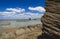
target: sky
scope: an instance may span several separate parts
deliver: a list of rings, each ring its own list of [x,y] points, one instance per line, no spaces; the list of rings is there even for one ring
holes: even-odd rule
[[[24,19],[33,18],[31,19],[36,18],[41,18],[42,14],[43,15],[46,10],[44,8],[45,4],[45,0],[0,0],[0,19]]]

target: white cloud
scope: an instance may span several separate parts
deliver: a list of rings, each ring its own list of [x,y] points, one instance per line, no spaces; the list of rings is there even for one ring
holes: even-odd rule
[[[43,14],[38,13],[26,12],[25,13],[25,9],[19,8],[7,8],[6,11],[0,12],[0,19],[3,19],[1,18],[6,19],[22,19],[35,18],[41,18],[41,17]],[[19,14],[18,15],[18,13],[19,13]]]
[[[7,16],[12,16],[18,13],[26,12],[25,11],[25,9],[17,8],[6,8],[6,11],[0,12],[0,15]]]
[[[44,15],[43,14],[35,13],[29,12],[30,13],[26,13],[30,16],[30,18],[34,19],[32,18],[40,18]]]
[[[13,12],[3,11],[5,12],[0,12],[0,15],[3,15],[4,17],[7,16],[5,17],[11,16],[17,13]]]
[[[42,7],[38,6],[39,7],[30,7],[27,9],[32,10],[42,12],[43,12],[47,11]]]
[[[26,9],[16,8],[8,8],[5,10],[16,12],[24,12],[25,10]]]

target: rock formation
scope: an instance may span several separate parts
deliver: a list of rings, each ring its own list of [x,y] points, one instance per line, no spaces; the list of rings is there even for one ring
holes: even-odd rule
[[[44,33],[51,37],[53,38],[51,39],[60,39],[60,0],[47,0],[46,2],[45,9],[46,7],[46,12],[42,18],[41,17],[42,21],[41,19],[43,25],[43,29]]]
[[[0,30],[0,39],[37,39],[37,36],[42,35],[41,25],[39,24],[35,24],[37,25],[32,25],[23,27],[19,27],[12,29],[8,29]]]

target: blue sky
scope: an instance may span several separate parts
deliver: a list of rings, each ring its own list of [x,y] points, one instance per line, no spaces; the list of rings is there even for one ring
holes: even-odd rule
[[[0,0],[0,19],[24,19],[33,18],[37,18],[41,17],[44,13],[45,11],[44,7],[45,3],[45,0]]]

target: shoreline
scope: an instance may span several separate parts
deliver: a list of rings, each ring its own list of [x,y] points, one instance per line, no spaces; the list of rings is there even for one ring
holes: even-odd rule
[[[15,27],[27,27],[27,26],[33,26],[33,25],[42,25],[42,23],[39,24],[25,25],[25,26],[0,26],[0,27],[2,27],[2,29],[5,29],[5,28],[15,28]],[[1,28],[0,29],[1,29]]]
[[[7,31],[7,29],[9,30],[12,29],[10,30],[15,30],[19,28],[23,28],[32,27],[37,27],[35,26],[40,25],[41,28],[42,26],[42,24],[32,24],[34,25],[22,26],[16,26],[8,28],[6,28],[0,29],[0,33],[2,31]]]

